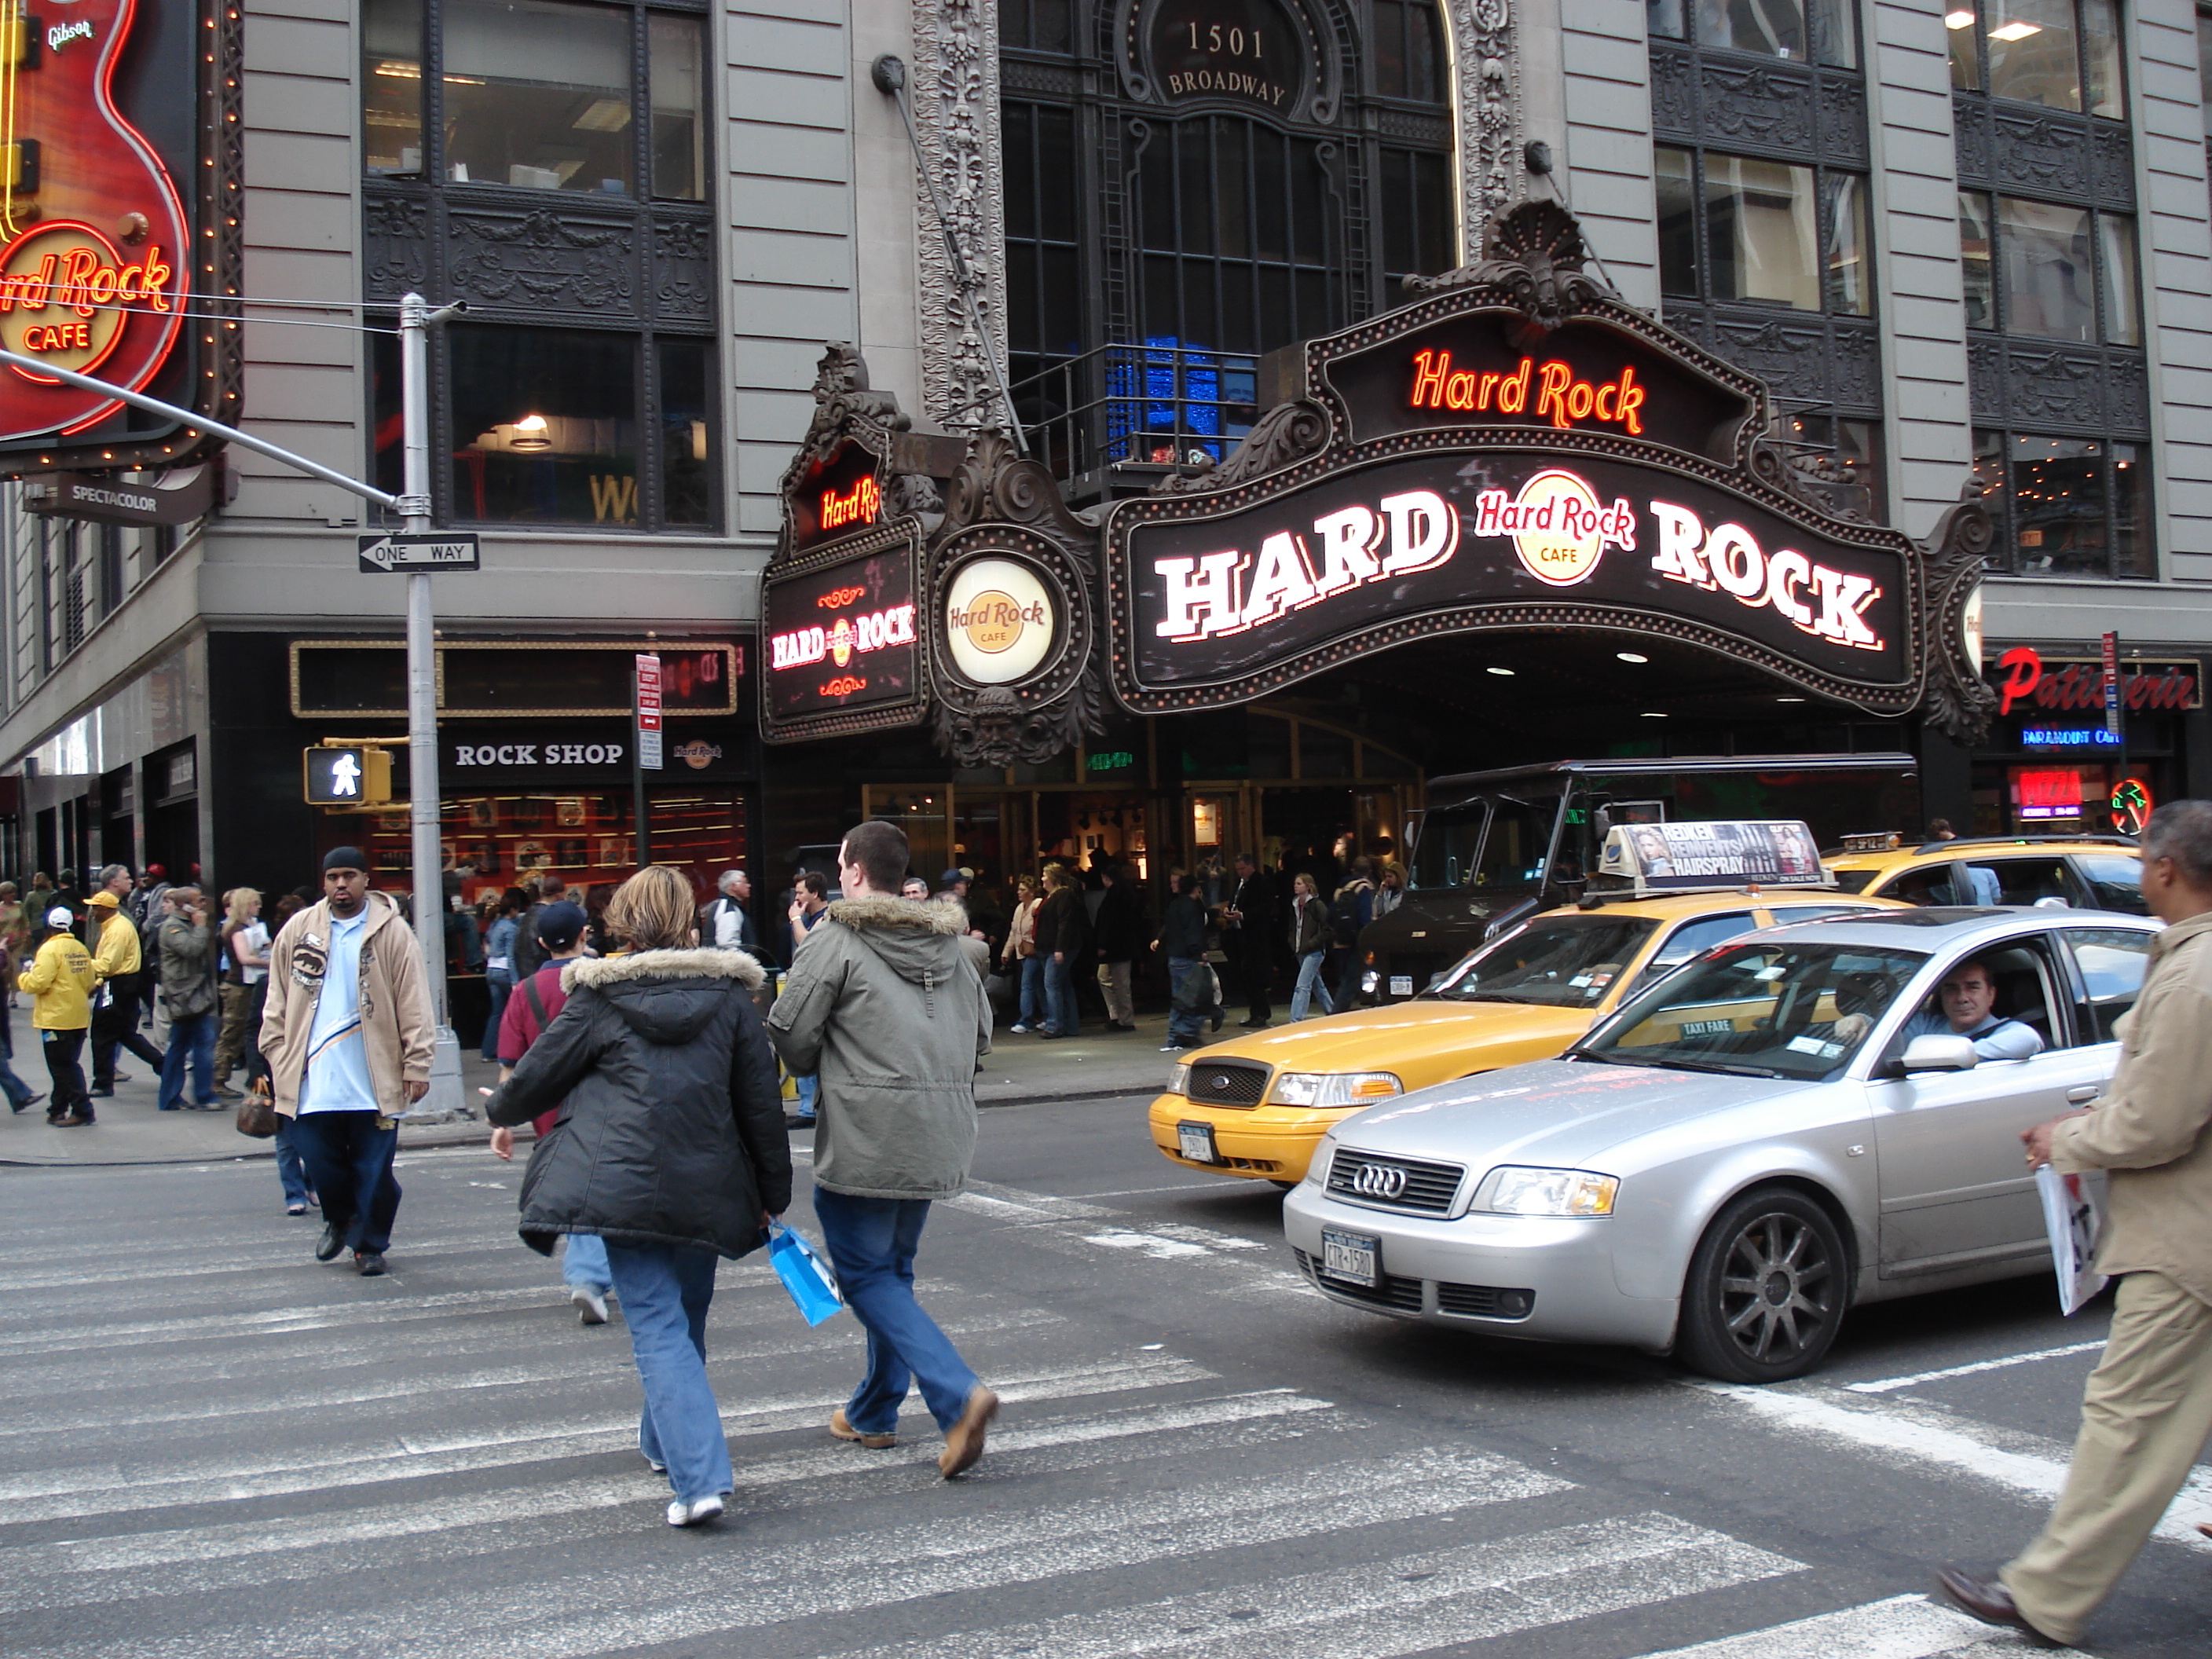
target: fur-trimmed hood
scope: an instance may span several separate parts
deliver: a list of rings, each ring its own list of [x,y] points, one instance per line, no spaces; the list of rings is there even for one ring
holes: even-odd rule
[[[653,951],[599,958],[580,957],[563,965],[561,985],[565,994],[584,988],[603,988],[623,981],[646,979],[732,978],[750,990],[757,990],[765,981],[764,969],[752,956],[740,951],[695,947]]]
[[[956,935],[967,932],[968,921],[963,908],[933,901],[919,901],[900,897],[872,896],[865,897],[837,900],[827,906],[829,920],[858,929],[870,927],[915,929],[939,934]]]

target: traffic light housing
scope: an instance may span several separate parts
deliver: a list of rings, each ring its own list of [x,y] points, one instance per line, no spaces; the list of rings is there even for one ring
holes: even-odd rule
[[[313,806],[356,809],[382,805],[391,800],[391,752],[380,747],[319,745],[306,748],[303,757],[303,784],[305,802]]]

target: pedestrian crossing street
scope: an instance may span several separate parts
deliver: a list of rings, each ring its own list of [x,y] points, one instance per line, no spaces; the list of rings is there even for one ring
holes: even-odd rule
[[[1979,1659],[2021,1649],[1916,1594],[1859,1601],[1816,1565],[1654,1507],[1638,1507],[1465,1438],[1445,1443],[1279,1380],[1260,1388],[969,1273],[931,1282],[931,1306],[1006,1403],[985,1463],[957,1484],[936,1478],[936,1438],[915,1401],[907,1443],[884,1453],[830,1442],[823,1425],[854,1378],[860,1342],[848,1318],[809,1331],[764,1265],[724,1266],[708,1339],[739,1484],[725,1522],[696,1534],[658,1523],[667,1489],[635,1453],[636,1387],[621,1327],[577,1327],[551,1267],[514,1241],[510,1188],[485,1176],[482,1154],[412,1155],[392,1277],[372,1281],[308,1262],[309,1225],[268,1214],[266,1164],[206,1169],[213,1209],[232,1200],[224,1244],[133,1261],[103,1248],[72,1272],[33,1256],[30,1218],[0,1225],[0,1622],[9,1655],[162,1659],[653,1653],[991,1659],[1194,1654],[1213,1659],[1380,1659],[1436,1651],[1722,1659]],[[1041,1257],[1083,1258],[1170,1296],[1310,1296],[1261,1249],[1203,1229],[1139,1225],[1107,1207],[984,1187],[951,1206]],[[934,1242],[941,1258],[968,1239],[950,1219]]]

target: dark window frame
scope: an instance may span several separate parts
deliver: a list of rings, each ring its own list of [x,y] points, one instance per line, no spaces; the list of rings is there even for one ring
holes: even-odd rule
[[[2116,117],[2099,114],[2087,107],[2090,64],[2082,0],[2069,0],[2074,14],[2077,84],[2085,107],[2069,111],[2063,106],[2004,97],[1990,91],[1990,68],[1985,21],[1987,0],[1946,0],[1946,12],[1970,10],[1975,14],[1971,30],[1974,43],[1975,82],[1970,87],[1951,80],[1953,95],[1976,97],[2014,109],[2048,111],[2118,125],[2127,125],[2132,121],[2133,94],[2125,46],[2127,23],[2124,0],[2114,2],[2115,39],[2122,43],[2115,59],[2121,113]]]
[[[1963,259],[1966,197],[1976,197],[1987,205],[1984,218],[1990,240],[1988,261],[1992,321],[1978,325],[1969,318],[1967,327],[1976,332],[2003,335],[2010,339],[2089,347],[2143,348],[2146,324],[2142,282],[2142,254],[2139,234],[2140,215],[2081,203],[2023,195],[2016,191],[1962,185],[1959,187]],[[2087,212],[2090,216],[2089,240],[2094,267],[2094,338],[2078,342],[2010,327],[2012,302],[2005,286],[2001,202],[2007,199]],[[2137,337],[2130,341],[2112,337],[2115,283],[2107,260],[2104,231],[2106,222],[2124,222],[2132,249],[2130,279],[2135,288],[2132,308]]]
[[[1875,319],[1870,174],[1863,168],[1834,167],[1815,161],[1740,154],[1717,144],[1682,144],[1663,140],[1654,143],[1654,159],[1663,149],[1689,155],[1695,291],[1668,288],[1663,247],[1661,270],[1662,295],[1701,305],[1739,306],[1786,315],[1845,317],[1860,321]],[[1804,168],[1811,173],[1815,211],[1814,235],[1821,304],[1816,311],[1769,299],[1714,295],[1710,265],[1711,229],[1706,218],[1705,165],[1708,156],[1735,161],[1755,161]],[[1856,179],[1860,186],[1862,245],[1868,309],[1848,309],[1838,302],[1839,285],[1826,261],[1835,236],[1834,212],[1827,182],[1832,179]]]
[[[1987,562],[1997,574],[2042,580],[2154,581],[2160,578],[2155,481],[2151,443],[2143,439],[2045,432],[1978,424],[1972,430],[1973,477],[1996,523],[1996,535]],[[2014,468],[2023,464],[2012,453],[2015,442],[2094,443],[2102,447],[2098,460],[2103,496],[2102,530],[2106,558],[2106,569],[2031,569],[2021,542],[2023,493]],[[2136,544],[2127,556],[2138,568],[2121,568],[2123,556],[2120,546],[2122,482],[2118,476],[2124,465],[2143,468],[2139,492],[2140,517],[2131,531]],[[1999,477],[1993,483],[1984,469],[1984,440],[1995,439]],[[2125,463],[2118,452],[2124,448],[2134,453]]]

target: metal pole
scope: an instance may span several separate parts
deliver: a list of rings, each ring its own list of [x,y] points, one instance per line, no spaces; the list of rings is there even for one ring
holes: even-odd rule
[[[636,868],[642,869],[651,863],[650,840],[648,823],[646,773],[641,757],[641,732],[634,714],[632,741],[634,811],[635,827],[634,852]]]
[[[440,781],[436,706],[434,619],[430,574],[411,569],[407,575],[407,673],[410,814],[415,925],[437,1024],[447,1024]],[[408,293],[400,302],[404,480],[398,506],[406,534],[427,533],[433,528],[429,472],[428,308],[420,295]]]
[[[978,294],[981,283],[973,271],[951,228],[943,199],[920,142],[905,93],[907,72],[903,60],[894,54],[884,54],[873,62],[871,77],[878,90],[894,98],[915,157],[918,173],[927,192],[954,274],[1000,396],[1018,453],[1027,455],[1025,434],[1015,409],[1006,370],[1000,359],[995,337],[982,317]]]

